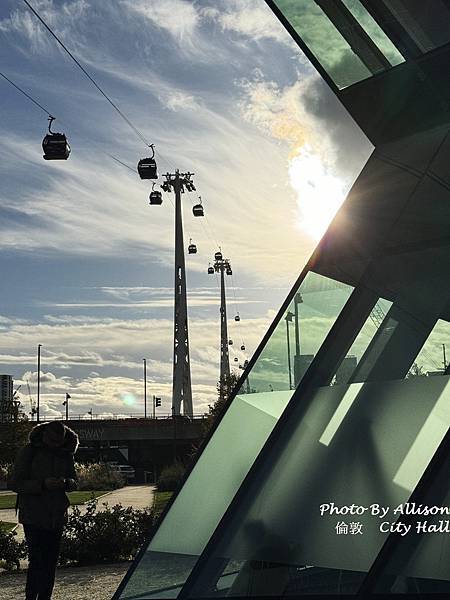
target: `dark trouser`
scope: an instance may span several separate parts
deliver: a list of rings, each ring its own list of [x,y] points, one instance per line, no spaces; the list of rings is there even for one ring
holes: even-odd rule
[[[54,586],[55,574],[60,548],[62,529],[55,529],[51,530],[41,529],[31,525],[23,524],[28,550],[29,563],[26,586],[26,600],[50,600]]]

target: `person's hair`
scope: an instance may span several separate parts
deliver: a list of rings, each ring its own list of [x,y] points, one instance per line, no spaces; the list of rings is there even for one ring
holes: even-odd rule
[[[52,421],[46,425],[47,429],[53,436],[58,437],[64,438],[65,436],[66,429],[63,423],[59,421]]]

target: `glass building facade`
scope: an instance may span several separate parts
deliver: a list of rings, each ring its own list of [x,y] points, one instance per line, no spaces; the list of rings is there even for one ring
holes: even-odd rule
[[[115,599],[250,597],[358,597],[385,596],[450,597],[450,369],[444,349],[450,347],[450,45],[450,2],[445,0],[277,0],[268,4],[376,147],[247,368],[230,403],[146,547],[142,550],[116,594]]]

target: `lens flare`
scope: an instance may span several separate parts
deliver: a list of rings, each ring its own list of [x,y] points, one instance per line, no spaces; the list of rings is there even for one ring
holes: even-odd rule
[[[128,392],[121,392],[120,395],[122,402],[127,406],[133,406],[135,405],[137,401],[136,397],[132,393]]]
[[[290,160],[289,169],[289,176],[291,185],[296,192],[299,211],[299,227],[317,241],[322,237],[331,221],[343,202],[346,194],[345,185],[341,180],[328,172],[320,157],[312,152],[308,146],[302,146],[296,156]]]

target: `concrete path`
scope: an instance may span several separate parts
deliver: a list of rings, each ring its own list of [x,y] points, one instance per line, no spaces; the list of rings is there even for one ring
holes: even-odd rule
[[[57,569],[55,589],[51,599],[56,600],[110,600],[131,563],[118,563],[111,565],[104,565],[84,567],[70,567]],[[26,572],[14,572],[10,573],[0,573],[0,600],[23,600],[26,576]]]
[[[131,506],[136,509],[142,509],[151,507],[153,502],[153,498],[156,487],[153,485],[132,485],[113,491],[99,498],[98,509],[103,510],[102,504],[107,503],[110,507],[119,504],[125,507]],[[0,512],[0,521],[17,523],[17,518],[14,509],[2,509]],[[16,530],[18,540],[23,540],[23,529],[20,524]],[[84,505],[79,506],[82,512],[87,509]],[[10,494],[13,492],[7,492]]]

